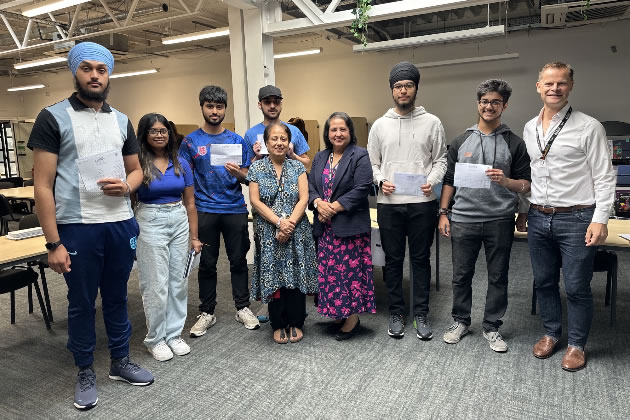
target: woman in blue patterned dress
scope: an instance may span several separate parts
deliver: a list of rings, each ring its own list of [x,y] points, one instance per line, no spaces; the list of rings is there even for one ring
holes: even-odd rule
[[[277,343],[298,342],[303,338],[302,330],[306,313],[305,295],[317,292],[317,271],[315,247],[310,223],[304,215],[308,200],[308,183],[305,168],[299,161],[286,158],[291,138],[291,132],[285,124],[278,122],[267,125],[263,137],[270,155],[253,163],[248,172],[250,199],[254,212],[255,252],[251,291],[251,297],[268,304],[271,325],[274,331],[273,338]]]
[[[318,263],[319,277],[318,312],[324,316],[338,320],[337,341],[345,340],[354,336],[360,325],[358,313],[375,313],[375,302],[372,271],[371,246],[371,226],[368,197],[372,182],[372,170],[367,150],[356,145],[356,138],[352,121],[346,113],[336,112],[329,117],[325,124],[323,136],[326,148],[315,156],[309,177],[309,202],[315,213],[313,231],[318,240]]]

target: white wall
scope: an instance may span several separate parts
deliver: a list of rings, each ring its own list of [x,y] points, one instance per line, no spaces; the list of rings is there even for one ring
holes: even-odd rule
[[[512,84],[514,92],[503,120],[518,133],[522,131],[524,123],[539,111],[542,102],[534,89],[538,71],[545,62],[557,60],[566,61],[574,66],[576,83],[570,99],[576,108],[601,120],[618,120],[630,122],[630,92],[626,76],[630,67],[630,23],[626,20],[567,29],[510,33],[507,38],[497,38],[479,42],[440,45],[375,53],[353,54],[350,47],[334,41],[315,41],[325,49],[320,55],[276,61],[276,80],[285,97],[283,117],[299,116],[305,119],[317,119],[321,125],[332,111],[344,111],[354,116],[365,116],[370,123],[383,114],[392,104],[388,81],[389,70],[398,61],[406,60],[416,63],[515,52],[520,53],[520,58],[516,60],[459,65],[421,70],[421,81],[418,103],[442,119],[449,140],[476,122],[476,86],[483,80],[494,77],[504,78]],[[197,54],[175,55],[167,59],[158,58],[117,65],[116,71],[126,71],[154,66],[160,68],[160,74],[114,80],[109,100],[113,106],[128,114],[134,123],[146,112],[159,111],[178,123],[202,123],[197,97],[200,88],[207,84],[218,84],[232,94],[229,52],[202,52]],[[0,93],[0,117],[5,113],[34,118],[41,108],[69,95],[72,90],[71,74],[66,70],[58,74],[39,76],[49,88],[17,95]],[[229,106],[226,121],[233,121],[232,107]],[[21,79],[19,84],[35,82],[35,78]],[[611,52],[610,45],[617,45],[617,54]],[[0,88],[8,81],[2,78]]]

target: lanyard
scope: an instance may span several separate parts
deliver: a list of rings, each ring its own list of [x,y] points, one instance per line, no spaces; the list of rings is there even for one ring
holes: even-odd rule
[[[544,161],[553,143],[568,120],[571,115],[572,111],[572,107],[569,107],[565,116],[558,126],[554,131],[543,150],[541,141],[538,132],[537,127],[535,127],[537,143],[540,151],[542,155],[541,155],[540,159]]]

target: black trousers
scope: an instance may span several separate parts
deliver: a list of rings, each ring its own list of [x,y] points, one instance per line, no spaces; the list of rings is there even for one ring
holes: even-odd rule
[[[384,279],[387,287],[390,304],[389,309],[391,314],[404,314],[405,308],[402,283],[403,269],[407,237],[409,244],[409,251],[412,269],[413,289],[413,311],[415,315],[426,315],[429,311],[429,296],[431,276],[430,251],[437,222],[437,201],[433,200],[429,202],[404,204],[377,204],[378,220],[382,245],[385,256]]]
[[[452,315],[454,320],[467,325],[471,325],[472,289],[472,282],[475,271],[475,266],[482,243],[486,255],[488,285],[486,299],[484,317],[482,325],[485,331],[497,331],[502,324],[501,318],[505,315],[508,303],[508,279],[509,263],[514,234],[515,220],[513,218],[487,222],[471,223],[465,223],[451,222],[451,233],[453,276],[453,300]]]
[[[302,329],[306,314],[306,295],[298,289],[292,289],[280,288],[280,298],[271,300],[268,305],[269,315],[271,326],[274,331],[278,329],[289,327],[294,327]]]
[[[220,245],[220,234],[223,235],[226,251],[230,264],[230,268],[233,297],[237,311],[249,305],[248,272],[246,257],[250,245],[248,230],[248,221],[247,214],[225,214],[198,212],[198,232],[200,241],[204,244],[202,250],[198,275],[200,305],[199,310],[213,315],[216,306],[217,264]]]

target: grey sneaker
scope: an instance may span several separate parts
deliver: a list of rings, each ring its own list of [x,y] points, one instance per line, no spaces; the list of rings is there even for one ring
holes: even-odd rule
[[[389,336],[396,338],[402,338],[404,335],[404,323],[403,316],[399,314],[391,314],[390,317],[388,332]]]
[[[139,386],[146,386],[151,385],[154,381],[153,375],[147,370],[134,363],[130,362],[129,356],[124,357],[124,358],[111,361],[109,378],[115,380],[124,381],[132,385]]]
[[[417,333],[417,337],[422,340],[430,340],[433,336],[431,327],[427,319],[426,315],[415,315],[414,323]]]
[[[462,337],[468,333],[469,327],[466,325],[457,321],[455,321],[448,329],[444,334],[443,339],[446,343],[455,344],[459,342]]]
[[[206,333],[209,328],[216,324],[217,320],[215,315],[204,312],[201,312],[197,317],[197,322],[193,326],[190,331],[190,337],[198,337],[202,336]]]
[[[483,331],[483,335],[488,341],[492,350],[496,352],[506,352],[509,348],[498,331],[493,331],[489,332]]]
[[[96,387],[96,376],[92,367],[79,370],[77,378],[77,382],[75,387],[74,404],[75,407],[80,410],[88,410],[96,406],[98,401],[98,395]]]

